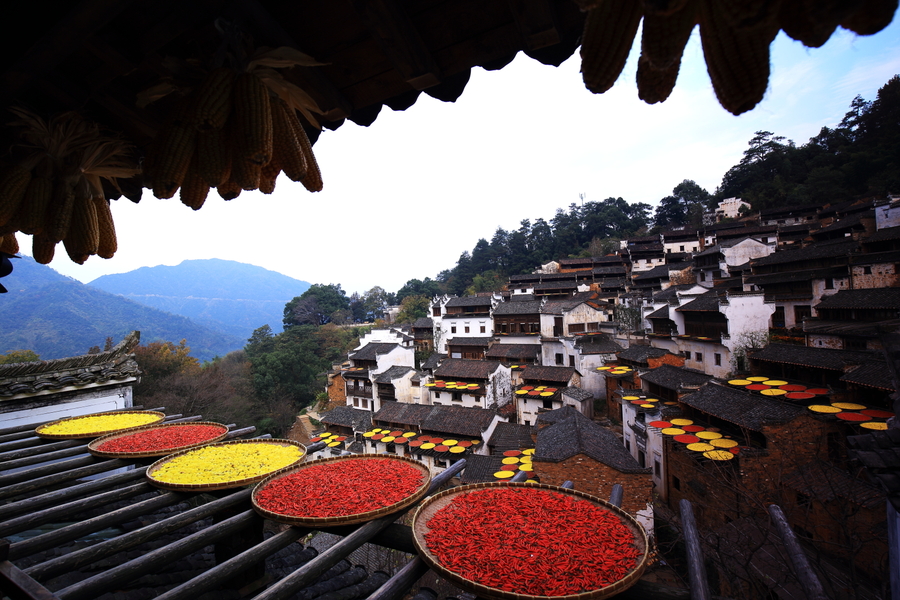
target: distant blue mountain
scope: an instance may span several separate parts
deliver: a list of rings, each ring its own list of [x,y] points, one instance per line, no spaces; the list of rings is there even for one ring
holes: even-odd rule
[[[282,330],[283,311],[285,304],[308,289],[311,284],[260,267],[233,261],[217,259],[185,260],[177,266],[143,267],[127,273],[101,276],[88,284],[112,294],[118,294],[139,303],[171,313],[184,316],[201,325],[246,340],[251,336],[254,330],[268,324],[276,334]]]
[[[36,262],[30,256],[14,260],[14,272],[2,280],[9,293],[0,295],[0,354],[10,350],[33,350],[45,360],[86,354],[92,346],[103,347],[108,336],[117,344],[129,331],[140,330],[142,343],[186,340],[193,356],[203,361],[240,349],[246,342],[246,338],[227,334],[199,325],[184,317],[167,313],[80,283]]]

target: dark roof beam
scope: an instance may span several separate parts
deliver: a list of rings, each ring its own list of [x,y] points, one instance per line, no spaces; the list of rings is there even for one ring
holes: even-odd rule
[[[560,40],[560,35],[555,22],[553,8],[547,0],[508,0],[509,7],[524,41],[526,50],[534,50],[558,44]]]
[[[415,89],[423,90],[441,83],[442,79],[440,68],[409,17],[396,0],[352,0],[353,7],[402,78]]]
[[[3,74],[3,84],[1,88],[0,97],[10,98],[27,89],[33,82],[71,56],[72,52],[83,44],[85,40],[115,18],[131,4],[132,0],[86,0],[79,3],[67,14],[63,16],[36,41],[22,59]]]

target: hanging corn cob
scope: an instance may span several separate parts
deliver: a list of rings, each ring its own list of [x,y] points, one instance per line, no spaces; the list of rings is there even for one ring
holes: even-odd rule
[[[753,108],[763,97],[769,78],[769,46],[779,30],[809,47],[818,47],[825,43],[839,25],[860,35],[872,35],[890,24],[899,3],[895,0],[732,0],[573,0],[587,14],[582,39],[582,75],[586,87],[594,93],[602,93],[611,88],[623,69],[637,28],[643,18],[641,50],[637,71],[638,96],[649,104],[664,101],[674,88],[683,52],[694,25],[700,23],[700,35],[707,67],[716,96],[722,106],[736,115]]]
[[[322,182],[309,139],[296,113],[301,112],[307,122],[318,128],[313,112],[322,113],[315,102],[302,90],[285,79],[278,69],[299,65],[312,66],[320,64],[304,54],[290,48],[258,50],[240,70],[224,67],[213,68],[198,85],[176,102],[171,122],[162,128],[151,146],[145,161],[145,181],[157,198],[170,198],[181,188],[179,196],[183,203],[197,211],[203,204],[210,188],[216,188],[220,196],[227,200],[235,199],[242,191],[259,189],[265,193],[273,193],[278,175],[283,171],[292,181],[300,181],[309,191],[321,191]],[[176,89],[159,85],[141,94],[143,104]]]
[[[46,120],[25,109],[11,108],[18,119],[11,124],[20,139],[14,150],[23,157],[0,177],[0,234],[18,231],[32,235],[32,255],[38,263],[47,264],[54,258],[56,244],[62,241],[71,259],[79,264],[95,253],[110,259],[116,251],[115,232],[108,203],[104,195],[102,179],[106,179],[115,186],[117,178],[129,178],[141,172],[130,159],[131,147],[123,141],[102,134],[97,125],[84,120],[75,113],[66,113]]]

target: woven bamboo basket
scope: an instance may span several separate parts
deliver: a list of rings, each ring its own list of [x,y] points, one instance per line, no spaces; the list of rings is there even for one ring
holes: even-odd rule
[[[574,490],[538,483],[491,482],[461,486],[444,491],[429,498],[418,507],[414,515],[412,528],[414,544],[423,560],[435,571],[452,583],[480,597],[496,600],[595,600],[605,598],[618,594],[632,586],[642,575],[647,566],[649,557],[648,538],[642,526],[629,514],[617,507],[599,498]],[[507,591],[481,584],[460,575],[441,564],[435,555],[428,549],[425,536],[430,530],[428,523],[435,513],[446,506],[457,497],[475,491],[490,488],[509,488],[512,487],[529,487],[552,491],[585,499],[613,513],[634,535],[635,545],[640,553],[635,567],[615,583],[599,588],[575,594],[556,596],[536,596]]]
[[[416,503],[427,493],[431,482],[430,470],[423,464],[410,458],[380,454],[360,454],[356,455],[323,458],[289,468],[267,477],[256,486],[251,496],[253,508],[265,518],[285,524],[323,528],[361,523],[395,513]],[[349,460],[370,460],[375,459],[398,461],[412,466],[422,473],[423,480],[420,486],[411,494],[398,502],[365,512],[331,517],[320,517],[288,515],[267,510],[258,505],[256,498],[258,493],[267,485],[277,479],[314,466],[327,465]],[[355,481],[357,485],[366,486],[366,479]],[[323,498],[322,502],[327,502],[327,498]]]
[[[88,450],[92,455],[103,458],[139,458],[162,457],[178,452],[221,441],[227,436],[229,429],[223,424],[213,422],[200,421],[196,422],[154,424],[137,427],[124,432],[119,432],[108,434],[94,440],[88,444]],[[198,425],[214,426],[221,430],[219,434],[209,439],[199,442],[161,449],[149,451],[121,452],[106,452],[99,450],[100,446],[109,441],[128,437],[147,430],[173,428]]]
[[[73,417],[67,417],[43,424],[35,429],[35,434],[40,438],[52,440],[82,439],[93,438],[112,433],[128,431],[132,430],[138,427],[144,427],[162,421],[165,417],[164,413],[156,411],[116,411],[110,412],[95,413]],[[42,433],[49,427],[63,422],[72,421],[89,417],[104,416],[123,415],[124,414],[133,414],[152,415],[156,417],[156,421],[130,427],[110,429],[72,434],[56,434]]]
[[[292,467],[301,462],[306,457],[306,448],[301,444],[292,440],[282,439],[252,439],[248,440],[239,440],[223,441],[204,445],[202,448],[238,444],[268,444],[284,446],[295,446],[300,448],[301,454],[297,460],[290,464],[282,467],[274,468],[270,471],[250,478],[236,479],[223,482],[200,484],[180,484],[161,481],[155,478],[154,474],[166,463],[192,452],[197,452],[200,448],[192,448],[169,455],[153,463],[146,471],[146,477],[151,484],[159,488],[177,491],[190,491],[201,492],[227,489],[255,484],[270,475]]]

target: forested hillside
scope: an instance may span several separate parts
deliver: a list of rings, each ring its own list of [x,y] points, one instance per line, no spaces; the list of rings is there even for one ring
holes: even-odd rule
[[[242,347],[246,339],[219,333],[196,324],[186,318],[166,313],[91,287],[57,273],[48,267],[36,263],[30,257],[16,258],[14,275],[4,279],[11,292],[0,296],[0,350],[32,350],[44,359],[83,355],[93,346],[103,347],[108,336],[117,342],[132,330],[140,330],[144,341],[189,339],[193,357],[206,361]]]
[[[311,284],[257,266],[221,259],[186,260],[176,266],[143,267],[127,273],[107,275],[95,279],[90,285],[111,293],[120,295],[145,305],[189,318],[199,324],[245,340],[259,327],[267,324],[276,332],[281,332],[284,304],[307,290]]]

